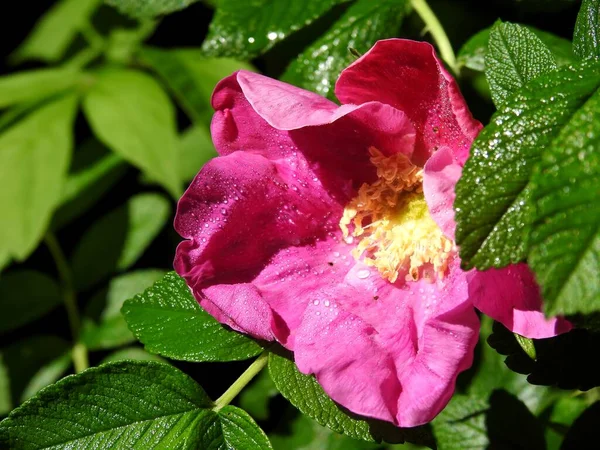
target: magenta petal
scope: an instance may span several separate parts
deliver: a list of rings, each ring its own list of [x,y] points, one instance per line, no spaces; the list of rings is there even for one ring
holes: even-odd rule
[[[454,240],[456,224],[454,218],[454,212],[453,205],[455,197],[455,186],[462,173],[462,166],[457,163],[448,147],[442,147],[432,155],[425,165],[423,175],[423,189],[425,198],[431,215],[434,220],[447,237]]]
[[[546,319],[542,311],[542,301],[537,284],[532,273],[526,264],[520,263],[500,269],[490,269],[486,271],[469,271],[469,292],[474,305],[480,311],[501,323],[513,332],[529,338],[545,338],[568,332],[573,326],[563,318],[554,318]]]
[[[315,293],[304,313],[303,322],[296,335],[295,360],[301,372],[314,374],[324,389],[334,400],[355,413],[393,422],[398,426],[409,427],[427,423],[447,404],[453,392],[457,375],[471,365],[479,327],[478,319],[468,299],[466,280],[462,272],[456,271],[444,281],[434,284],[423,281],[412,283],[401,289],[381,280],[375,271],[365,278],[365,266],[357,265],[357,270],[350,272],[344,283]]]
[[[458,160],[462,165],[468,156],[470,145],[481,128],[481,124],[472,117],[456,83],[438,59],[432,46],[427,43],[401,39],[390,39],[377,42],[371,50],[342,72],[336,85],[336,95],[342,103],[360,104],[374,100],[388,104],[407,113],[417,130],[418,135],[414,161],[421,166],[435,149],[441,146],[449,146]]]

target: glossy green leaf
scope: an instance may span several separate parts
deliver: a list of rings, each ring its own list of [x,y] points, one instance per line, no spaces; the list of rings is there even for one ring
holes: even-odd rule
[[[35,389],[44,387],[46,382],[50,382],[58,370],[56,366],[60,365],[57,361],[64,361],[66,355],[70,355],[71,343],[61,338],[50,335],[37,335],[24,338],[0,350],[0,354],[8,380],[12,407],[16,407]]]
[[[485,56],[485,73],[489,83],[493,100],[497,107],[506,101],[509,96],[530,81],[557,68],[556,60],[547,46],[532,32],[522,26],[515,24],[498,22],[491,29],[487,52]]]
[[[286,82],[308,89],[330,98],[334,99],[333,87],[341,71],[357,58],[348,50],[352,48],[361,53],[366,52],[377,40],[395,36],[408,10],[408,2],[403,0],[385,0],[374,2],[370,0],[357,0],[331,28],[304,51],[288,68],[282,78]]]
[[[42,391],[35,397],[11,413],[8,418],[0,423],[0,437],[4,437],[6,445],[15,450],[30,450],[48,448],[62,449],[85,448],[118,448],[137,449],[160,448],[197,449],[201,438],[200,424],[202,417],[213,404],[203,390],[189,377],[170,365],[153,362],[138,362],[128,361],[111,363],[66,378]]]
[[[204,164],[217,155],[215,148],[212,142],[209,130],[201,126],[195,126],[190,128],[181,134],[179,143],[180,151],[180,160],[181,164],[180,173],[182,179],[188,181],[194,178]]]
[[[222,446],[227,449],[246,450],[272,450],[272,447],[266,435],[248,414],[243,410],[234,406],[228,405],[218,411],[218,416],[220,424],[222,436]],[[203,448],[213,448],[211,447],[200,447]]]
[[[107,3],[115,7],[121,12],[134,18],[148,18],[171,13],[185,8],[199,0],[106,0]]]
[[[277,388],[284,397],[304,414],[321,424],[338,433],[357,439],[374,442],[378,442],[383,439],[388,442],[401,443],[406,441],[426,445],[431,444],[431,436],[425,428],[419,427],[407,429],[398,428],[388,423],[370,419],[361,419],[356,416],[351,416],[346,413],[332,400],[325,393],[313,376],[308,376],[299,372],[294,362],[285,357],[269,353],[269,373]]]
[[[167,95],[153,78],[141,72],[130,70],[104,71],[98,75],[96,83],[89,89],[84,99],[84,111],[96,136],[111,149],[158,181],[177,199],[181,193],[181,182],[179,176],[179,166],[177,146],[177,134],[174,108]]]
[[[43,273],[31,270],[19,270],[10,272],[0,276],[0,334],[17,328],[41,317],[62,303],[62,297],[60,289],[55,280]]]
[[[212,93],[217,83],[222,79],[241,69],[248,70],[255,70],[248,64],[228,58],[206,58],[200,49],[182,49],[164,50],[145,46],[140,55],[143,62],[151,67],[174,94],[178,102],[192,120],[209,124],[214,112],[210,104]]]
[[[466,448],[475,450],[479,449],[483,450],[488,448],[489,442],[487,435],[485,419],[485,413],[489,406],[488,402],[483,398],[476,396],[469,397],[464,395],[455,394],[452,398],[450,402],[432,422],[433,430],[438,446],[438,450],[461,450]]]
[[[80,30],[86,23],[102,0],[60,0],[37,22],[33,31],[18,49],[13,53],[12,58],[18,61],[32,59],[37,59],[49,62],[55,62],[61,59]]]
[[[122,158],[115,154],[108,151],[100,142],[92,138],[77,148],[74,154],[70,170],[64,185],[60,205],[55,212],[52,222],[52,229],[59,229],[95,205],[100,198],[124,176],[127,166]]]
[[[456,199],[455,204],[457,225],[456,240],[459,246],[463,269],[476,267],[482,270],[492,267],[500,267],[523,260],[526,255],[525,240],[527,227],[533,217],[529,181],[534,166],[539,160],[542,152],[600,85],[600,68],[592,66],[565,68],[533,80],[501,106],[490,122],[478,136],[471,149],[471,155],[464,167],[462,176],[456,186]]]
[[[45,105],[18,122],[0,136],[0,177],[2,184],[0,197],[0,260],[8,258],[23,260],[37,247],[48,225],[52,213],[60,198],[70,159],[73,142],[72,124],[76,112],[77,100],[73,95]]]
[[[258,344],[242,335],[226,329],[199,306],[183,279],[172,271],[141,294],[125,302],[122,311],[129,327],[147,350],[173,359],[199,362],[204,361],[224,361],[243,360],[259,354],[263,350]]]
[[[134,196],[124,205],[111,212],[92,225],[83,236],[74,251],[71,260],[76,286],[80,289],[88,288],[108,275],[116,271],[124,270],[133,265],[165,225],[171,214],[171,207],[169,201],[160,194],[147,193]]]
[[[545,433],[547,445],[547,450],[559,450],[564,439],[565,430],[569,428],[581,413],[586,409],[587,405],[582,396],[572,397],[568,396],[564,396],[557,401],[552,407],[552,411],[549,420],[549,426],[546,427]]]
[[[465,67],[478,72],[483,72],[485,69],[485,56],[488,50],[488,44],[491,27],[482,30],[471,37],[461,48],[457,55],[457,62],[460,67]],[[550,50],[555,59],[558,66],[568,65],[577,61],[577,58],[574,53],[572,47],[572,43],[568,40],[536,28],[531,26],[523,25],[530,31],[534,33]]]
[[[40,69],[32,71],[20,72],[0,77],[0,109],[18,103],[42,99],[73,87],[81,79],[82,74],[75,71],[64,69]]]
[[[557,136],[546,148],[539,164],[532,176],[532,198],[535,203],[535,216],[530,237],[530,247],[529,262],[542,289],[546,311],[550,315],[588,313],[600,310],[600,223],[600,120],[598,113],[600,106],[600,92],[596,91],[582,106],[570,115]]]
[[[344,3],[349,0],[316,0],[294,1],[266,0],[219,0],[216,12],[209,29],[209,33],[203,44],[202,48],[207,55],[214,56],[228,56],[248,60],[266,51],[295,31],[307,26],[337,4]]]
[[[600,56],[600,0],[583,0],[576,22],[573,39],[573,48],[578,57],[584,60],[589,59],[598,59]]]
[[[129,329],[120,311],[124,301],[143,291],[165,275],[166,271],[154,269],[146,269],[128,273],[115,278],[110,281],[107,291],[100,294],[99,299],[105,306],[97,323],[90,319],[85,320],[81,338],[84,344],[91,350],[108,349],[134,342],[135,338]]]

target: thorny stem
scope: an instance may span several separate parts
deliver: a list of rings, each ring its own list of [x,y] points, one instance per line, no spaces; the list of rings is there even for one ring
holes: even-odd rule
[[[72,350],[72,357],[75,370],[78,373],[89,367],[87,350],[84,344],[79,341],[80,327],[80,320],[77,306],[76,295],[72,279],[71,271],[67,262],[64,254],[56,238],[53,233],[49,232],[45,237],[45,242],[54,260],[62,286],[64,304],[66,309],[72,336],[75,343]]]
[[[426,0],[411,0],[411,3],[414,9],[424,22],[426,26],[427,31],[429,31],[438,47],[441,57],[446,63],[454,74],[458,76],[459,70],[455,55],[449,40],[442,26],[436,16],[427,3]]]
[[[217,411],[230,403],[241,391],[267,364],[269,352],[265,349],[259,356],[233,384],[227,389],[225,393],[216,400],[214,410]]]

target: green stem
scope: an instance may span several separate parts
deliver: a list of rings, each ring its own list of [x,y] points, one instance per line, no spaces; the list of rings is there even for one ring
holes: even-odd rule
[[[214,410],[217,411],[230,403],[241,391],[267,364],[269,352],[265,349],[259,356],[246,370],[226,391],[223,395],[216,400]]]
[[[80,320],[77,305],[76,295],[72,279],[71,271],[64,254],[56,238],[53,233],[48,232],[45,238],[45,242],[54,260],[62,286],[64,304],[66,309],[71,332],[75,343],[72,352],[72,357],[75,370],[78,373],[89,367],[87,350],[84,344],[79,342],[80,328]]]
[[[425,0],[411,0],[411,3],[414,9],[424,22],[426,25],[427,29],[431,34],[438,47],[441,57],[456,76],[460,72],[457,64],[455,55],[452,47],[443,27]]]

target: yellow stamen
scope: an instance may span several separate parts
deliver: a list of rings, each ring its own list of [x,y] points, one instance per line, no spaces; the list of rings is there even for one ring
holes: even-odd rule
[[[445,275],[451,257],[456,251],[453,241],[445,237],[430,215],[424,197],[422,187],[423,173],[422,169],[412,164],[406,156],[399,154],[388,157],[372,146],[369,150],[371,156],[370,161],[376,166],[378,179],[372,184],[362,184],[357,195],[346,207],[339,225],[345,238],[351,236],[362,237],[351,254],[357,259],[362,258],[363,262],[378,269],[382,276],[392,282],[396,282],[400,274],[407,281],[416,281],[422,278],[433,281],[436,274],[440,279]]]

